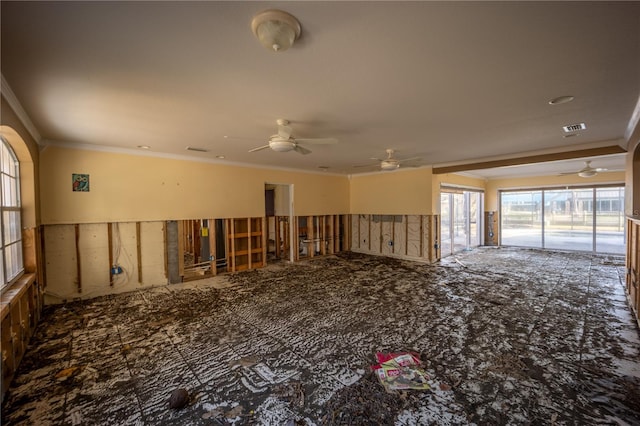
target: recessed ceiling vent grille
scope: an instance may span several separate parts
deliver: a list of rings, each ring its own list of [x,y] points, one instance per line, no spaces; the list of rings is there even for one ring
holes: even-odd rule
[[[186,150],[191,151],[197,152],[201,152],[205,153],[210,151],[208,149],[193,147],[188,146],[187,148],[186,146]]]
[[[587,129],[585,123],[579,123],[577,124],[567,125],[563,127],[564,132],[569,133]]]

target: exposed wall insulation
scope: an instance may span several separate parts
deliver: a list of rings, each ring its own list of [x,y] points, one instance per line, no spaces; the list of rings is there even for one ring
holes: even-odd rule
[[[58,301],[59,302],[66,298],[80,297],[77,291],[77,265],[75,239],[75,225],[58,225],[56,226],[46,226],[43,228],[44,234],[44,251],[46,262],[46,276],[45,303]]]
[[[414,215],[406,215],[407,238],[406,255],[411,258],[422,257],[423,250],[422,233],[422,227],[423,217]]]
[[[425,260],[433,262],[439,259],[439,251],[435,247],[437,240],[436,224],[439,219],[439,215],[360,215],[352,215],[351,227],[352,239],[352,250],[358,252],[403,258]]]
[[[167,284],[167,279],[165,275],[164,222],[141,222],[139,226],[139,239],[137,225],[134,221],[125,223],[112,223],[112,265],[109,264],[109,239],[108,224],[79,224],[77,245],[76,246],[76,225],[52,225],[44,226],[44,246],[46,262],[46,280],[45,303],[57,303],[78,298],[90,298],[108,294],[134,290],[139,288]],[[82,283],[81,292],[78,287],[79,277]],[[111,271],[115,266],[116,274]],[[76,254],[79,253],[79,264]]]

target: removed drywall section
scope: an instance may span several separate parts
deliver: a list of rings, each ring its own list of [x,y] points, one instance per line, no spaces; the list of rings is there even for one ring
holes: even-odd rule
[[[46,262],[46,273],[45,304],[62,302],[65,299],[71,299],[75,297],[79,297],[77,290],[77,265],[75,235],[75,225],[58,225],[56,226],[47,226],[43,227],[44,239],[44,251]]]
[[[406,215],[407,239],[406,256],[413,258],[421,257],[423,252],[423,216],[410,215]]]
[[[139,241],[136,222],[112,223],[112,264],[109,264],[109,224],[47,225],[43,227],[46,264],[45,304],[59,303],[80,298],[85,299],[113,293],[124,292],[146,287],[166,284],[164,250],[164,222],[140,222]],[[138,262],[138,243],[140,252],[140,262]],[[143,282],[138,282],[141,275]],[[139,264],[142,269],[139,275]]]
[[[351,224],[352,242],[352,251],[363,253],[434,262],[440,258],[440,253],[438,247],[438,229],[439,215],[370,215],[360,214],[352,216]]]
[[[93,294],[100,291],[100,289],[109,287],[110,283],[109,278],[109,272],[108,239],[107,224],[85,224],[84,226],[76,225],[80,231],[77,249],[80,260],[80,278],[82,281],[82,293],[86,293],[88,297],[92,297]]]

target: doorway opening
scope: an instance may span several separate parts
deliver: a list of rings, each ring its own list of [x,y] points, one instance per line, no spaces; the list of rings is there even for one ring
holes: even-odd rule
[[[267,263],[271,263],[283,260],[293,261],[292,240],[293,208],[293,189],[291,184],[279,184],[265,183],[265,205],[267,253]]]

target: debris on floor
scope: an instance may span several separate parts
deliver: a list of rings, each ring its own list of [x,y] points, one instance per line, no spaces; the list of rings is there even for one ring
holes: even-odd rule
[[[174,390],[171,394],[169,398],[169,407],[172,409],[181,409],[185,407],[189,404],[190,397],[188,391],[183,388],[179,388]]]
[[[2,426],[106,424],[111,425],[334,425],[603,424],[640,424],[640,333],[628,307],[624,286],[625,272],[624,257],[508,248],[480,249],[455,256],[465,267],[449,257],[434,265],[349,252],[179,284],[47,307],[2,404]],[[386,390],[370,367],[376,352],[392,354],[399,349],[415,355],[421,362],[430,390]],[[168,397],[175,388],[188,391],[189,403],[180,409],[168,409]]]
[[[429,377],[422,367],[422,363],[417,354],[407,352],[391,353],[376,352],[376,359],[378,363],[371,367],[379,380],[387,392],[410,389],[413,390],[427,390],[431,388],[428,383]]]

